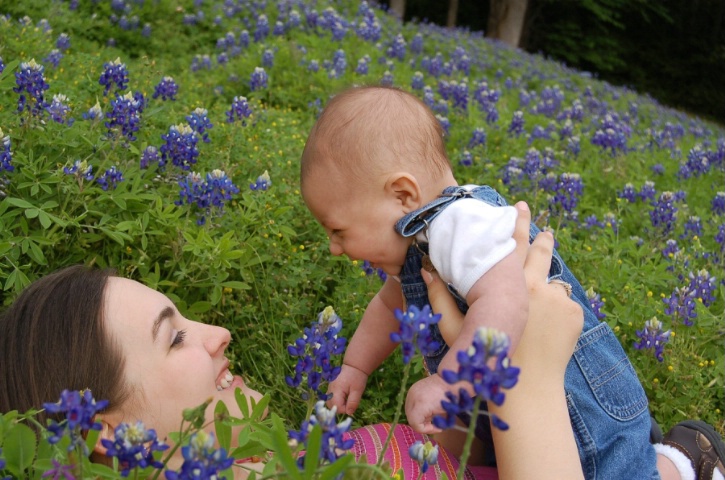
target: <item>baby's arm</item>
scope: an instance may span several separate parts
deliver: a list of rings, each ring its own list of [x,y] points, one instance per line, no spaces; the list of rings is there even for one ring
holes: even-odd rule
[[[353,415],[358,406],[369,375],[389,356],[396,346],[390,339],[390,334],[398,330],[398,323],[393,313],[396,308],[402,309],[402,294],[399,282],[389,277],[381,289],[370,302],[346,350],[341,372],[337,379],[331,383],[328,390],[334,396],[327,402],[330,407],[337,406],[338,412]]]

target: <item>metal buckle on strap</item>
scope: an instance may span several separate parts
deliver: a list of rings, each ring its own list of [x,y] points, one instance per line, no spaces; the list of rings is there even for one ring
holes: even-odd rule
[[[470,197],[474,194],[471,190],[460,189],[453,193],[444,193],[438,196],[441,197],[450,197],[455,198]]]

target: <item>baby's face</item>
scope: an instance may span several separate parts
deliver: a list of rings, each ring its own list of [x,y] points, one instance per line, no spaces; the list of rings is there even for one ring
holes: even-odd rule
[[[405,214],[399,202],[385,194],[383,186],[375,187],[363,187],[333,180],[316,172],[306,177],[301,188],[305,203],[313,215],[323,227],[328,235],[330,252],[334,255],[345,255],[354,260],[368,260],[374,268],[380,268],[389,275],[398,275],[404,262],[407,249],[411,241],[397,234],[394,229],[395,223]]]

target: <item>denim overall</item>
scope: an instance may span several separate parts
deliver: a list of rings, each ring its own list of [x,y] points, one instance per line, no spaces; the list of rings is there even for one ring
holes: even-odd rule
[[[656,455],[649,441],[650,421],[647,398],[634,370],[618,340],[609,326],[596,318],[583,288],[555,250],[549,275],[550,279],[558,278],[572,285],[572,299],[582,307],[584,314],[584,326],[573,355],[566,368],[565,379],[566,399],[584,473],[586,479],[660,479],[656,466]],[[495,206],[506,206],[506,202],[495,190],[487,186],[474,187],[471,191],[457,186],[445,188],[442,195],[427,205],[403,217],[395,226],[397,232],[406,237],[414,236],[427,227],[444,208],[460,198],[474,198]],[[427,253],[427,244],[410,246],[400,276],[401,286],[407,305],[415,305],[421,308],[429,303],[426,286],[420,274],[423,256]],[[442,345],[439,351],[424,358],[428,371],[433,375],[448,350],[437,326],[433,324],[433,337]],[[480,415],[477,422],[476,434],[486,447],[486,456],[493,450],[488,416]],[[449,285],[462,313],[469,310],[465,300]],[[531,223],[529,241],[541,230]],[[461,418],[468,424],[469,418]]]

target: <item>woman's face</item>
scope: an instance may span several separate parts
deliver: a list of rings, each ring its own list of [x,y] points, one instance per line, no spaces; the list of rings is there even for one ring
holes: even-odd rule
[[[223,400],[233,416],[241,417],[233,392],[238,386],[246,396],[259,400],[262,394],[247,387],[243,379],[237,375],[230,375],[229,362],[225,356],[225,350],[230,341],[230,332],[226,329],[189,320],[181,316],[172,302],[166,296],[135,281],[117,277],[109,277],[105,293],[105,324],[111,338],[121,348],[125,361],[125,378],[132,396],[120,407],[120,421],[128,422],[142,420],[147,428],[155,428],[160,439],[179,429],[183,409],[197,406],[210,398],[214,400],[207,410],[207,420],[211,420],[214,406],[218,400]]]

